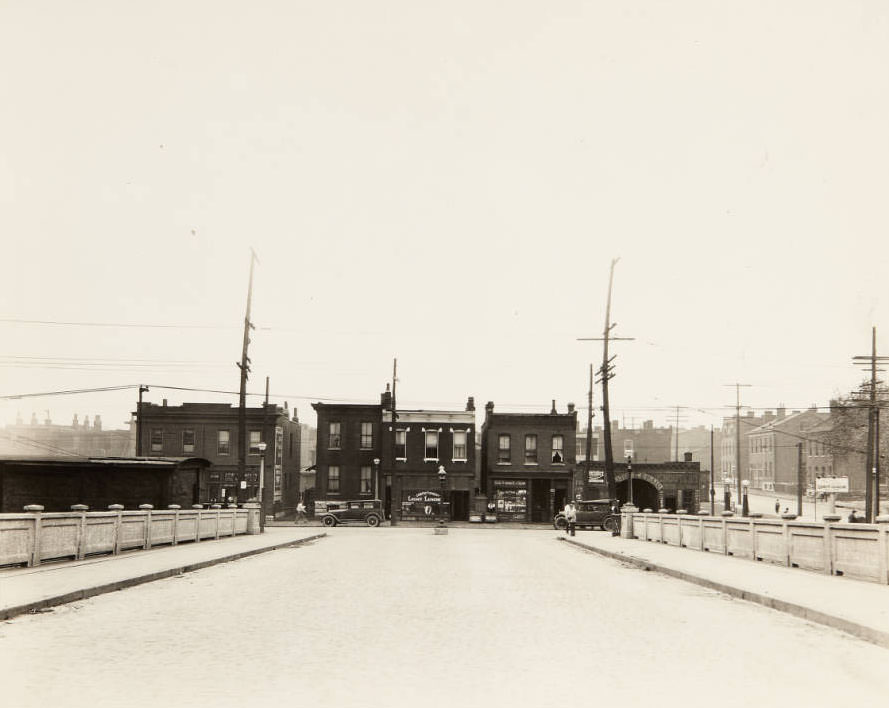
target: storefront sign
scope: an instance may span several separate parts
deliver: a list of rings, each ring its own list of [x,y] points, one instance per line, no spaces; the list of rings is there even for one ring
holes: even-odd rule
[[[419,491],[421,492],[408,493],[404,501],[415,503],[413,502],[425,503],[430,502],[439,503],[441,500],[441,495],[438,493],[430,491]]]
[[[495,479],[493,482],[494,487],[505,488],[526,488],[527,484],[527,480],[505,479]]]
[[[591,483],[595,483],[604,482],[604,470],[596,470],[590,469],[589,472],[588,481]]]

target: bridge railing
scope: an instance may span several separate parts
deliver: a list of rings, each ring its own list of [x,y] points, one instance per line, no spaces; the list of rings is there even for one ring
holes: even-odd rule
[[[717,553],[880,583],[889,585],[889,516],[879,516],[876,524],[842,523],[839,516],[827,516],[823,522],[796,520],[792,518],[778,518],[734,517],[727,514],[721,517],[685,514],[643,513],[623,511],[621,535],[625,538],[664,543],[669,545]]]
[[[149,549],[158,546],[217,539],[240,534],[260,533],[259,504],[247,504],[242,507],[204,509],[200,504],[186,510],[172,504],[166,509],[156,509],[146,504],[135,510],[126,510],[120,505],[110,505],[107,511],[90,512],[85,506],[75,505],[70,512],[43,513],[43,506],[28,505],[23,513],[0,513],[0,566],[19,565],[36,566],[45,560],[78,559],[97,554],[114,554],[133,549]]]

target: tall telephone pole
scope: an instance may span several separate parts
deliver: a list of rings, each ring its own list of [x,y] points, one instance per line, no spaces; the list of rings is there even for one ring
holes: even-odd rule
[[[676,405],[674,418],[675,422],[675,448],[674,461],[679,462],[679,431],[680,421],[684,422],[688,417],[683,415],[680,419],[680,413],[681,407]]]
[[[251,361],[248,355],[248,349],[250,341],[250,330],[254,328],[250,318],[252,297],[254,263],[259,261],[255,252],[251,247],[251,252],[248,287],[247,299],[243,338],[242,355],[240,363],[236,363],[240,370],[240,382],[238,420],[238,466],[237,497],[242,502],[244,494],[241,488],[241,482],[246,479],[246,388]]]
[[[867,523],[873,523],[875,517],[880,514],[879,505],[879,460],[880,448],[878,419],[879,413],[876,396],[877,386],[877,371],[883,371],[877,368],[877,364],[889,361],[889,357],[877,356],[876,341],[876,327],[872,327],[872,351],[870,356],[853,356],[853,362],[859,365],[868,365],[871,375],[870,386],[866,461],[865,482],[865,515]]]
[[[741,464],[741,450],[740,443],[741,439],[740,430],[740,387],[752,387],[747,384],[733,383],[735,384],[727,384],[724,386],[734,386],[736,390],[735,442],[735,454],[736,462],[735,469],[737,496],[737,503],[741,503],[742,495]]]
[[[387,492],[389,496],[388,502],[389,510],[390,524],[394,526],[397,522],[395,513],[393,509],[392,488],[392,483],[395,478],[396,458],[396,423],[397,419],[396,408],[396,394],[397,372],[397,358],[393,358],[393,365],[391,403],[391,431],[390,446],[391,450],[390,461],[390,470],[386,480]]]
[[[611,438],[608,386],[608,380],[614,376],[612,362],[615,357],[609,358],[609,341],[631,341],[635,338],[610,337],[610,332],[617,324],[610,321],[610,316],[614,268],[620,258],[612,259],[610,270],[604,331],[602,338],[579,338],[578,341],[603,341],[603,362],[601,367],[598,371],[602,385],[602,399],[604,444],[605,450],[605,477],[610,500],[616,498],[616,487],[614,475],[614,465]]]

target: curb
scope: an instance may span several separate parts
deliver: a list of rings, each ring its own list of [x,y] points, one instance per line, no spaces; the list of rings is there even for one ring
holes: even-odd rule
[[[108,593],[175,576],[266,552],[299,545],[325,537],[327,533],[321,533],[309,537],[244,551],[229,555],[166,569],[70,592],[15,606],[0,609],[0,620],[7,620],[19,615],[37,612],[41,610]]]
[[[726,594],[732,597],[755,603],[811,622],[821,624],[845,632],[870,643],[889,649],[889,633],[801,605],[756,592],[721,583],[633,556],[589,546],[576,541],[560,537],[556,540],[568,543],[584,551],[596,554],[627,563],[641,569],[656,572]]]

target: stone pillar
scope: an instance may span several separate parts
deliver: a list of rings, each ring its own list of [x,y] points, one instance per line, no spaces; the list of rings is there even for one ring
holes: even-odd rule
[[[633,526],[634,518],[634,514],[638,513],[639,509],[633,505],[628,503],[621,507],[621,518],[622,520],[620,537],[630,539],[634,538],[634,531]]]
[[[146,516],[146,522],[145,520],[146,528],[144,549],[150,549],[152,545],[152,524],[153,526],[152,516],[153,504],[144,504],[139,505],[139,509],[145,512]]]
[[[76,550],[75,559],[80,560],[84,558],[85,552],[85,544],[87,519],[86,514],[90,508],[86,505],[80,504],[75,504],[70,507],[71,511],[81,514],[76,545]]]
[[[247,528],[246,533],[249,535],[257,535],[262,533],[260,522],[261,506],[259,503],[251,502],[243,503],[243,507],[248,511],[247,520]]]
[[[31,551],[29,555],[29,560],[27,565],[30,567],[36,566],[40,564],[40,540],[42,524],[41,514],[45,507],[41,505],[26,505],[23,511],[34,514],[34,521]]]
[[[889,515],[878,515],[875,520],[878,532],[879,566],[879,572],[878,581],[882,584],[889,584]]]

